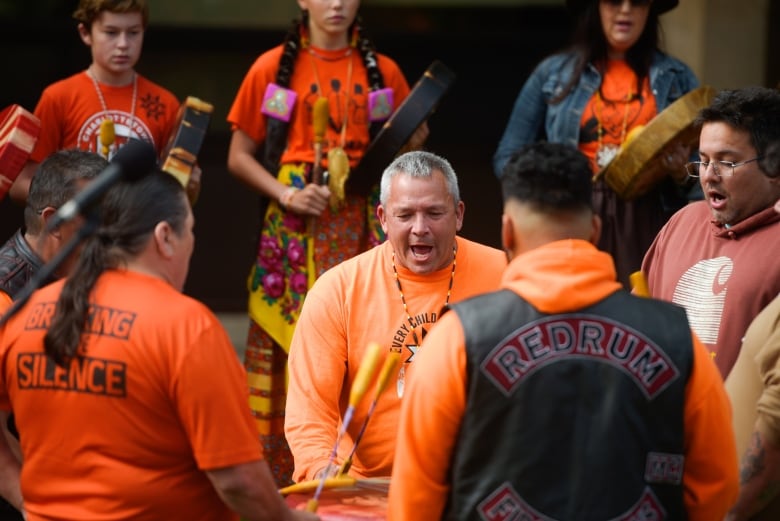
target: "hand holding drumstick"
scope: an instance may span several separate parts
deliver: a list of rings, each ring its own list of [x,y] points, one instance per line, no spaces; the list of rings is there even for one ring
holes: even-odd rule
[[[345,475],[349,470],[351,466],[353,457],[365,431],[368,423],[375,409],[379,399],[387,384],[391,375],[397,367],[400,362],[400,353],[396,352],[391,352],[387,357],[380,371],[375,391],[375,395],[359,432],[356,438],[351,451],[349,455],[343,463],[337,475],[338,476]]]
[[[307,504],[307,512],[316,512],[318,505],[320,496],[324,487],[325,481],[332,471],[333,464],[340,442],[350,423],[356,408],[364,396],[371,381],[378,363],[381,351],[381,347],[378,343],[372,342],[369,345],[363,358],[350,391],[349,403],[343,419],[341,427],[338,433],[327,465],[321,476],[319,484],[312,499]]]
[[[326,207],[330,194],[326,186],[322,186],[324,182],[323,169],[321,164],[323,159],[323,148],[329,115],[328,98],[320,97],[315,101],[312,111],[312,120],[314,135],[314,151],[315,155],[311,175],[311,181],[298,195],[296,202],[303,206],[290,205],[295,212],[306,215],[318,216]],[[309,218],[307,223],[309,237],[314,236],[315,219]]]
[[[319,185],[323,184],[323,170],[321,165],[323,157],[323,147],[329,116],[329,106],[327,98],[319,97],[315,102],[312,111],[312,120],[314,135],[314,145],[315,155],[311,179],[312,183]]]

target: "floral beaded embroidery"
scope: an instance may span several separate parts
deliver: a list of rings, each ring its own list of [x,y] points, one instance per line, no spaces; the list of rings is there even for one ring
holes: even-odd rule
[[[305,220],[297,214],[283,211],[275,202],[269,209],[266,219],[267,226],[262,233],[258,249],[256,268],[251,283],[252,291],[256,291],[262,284],[264,294],[262,299],[271,304],[280,304],[284,319],[290,324],[294,323],[308,288],[307,263],[305,238],[306,228]],[[297,175],[293,180],[293,187],[302,188],[304,184],[303,178]]]
[[[360,196],[350,195],[347,199],[347,204],[334,216],[327,208],[320,217],[315,237],[309,237],[305,218],[291,212],[284,211],[276,201],[272,201],[269,205],[260,239],[254,268],[250,280],[250,290],[270,306],[275,307],[288,325],[295,325],[310,283],[310,257],[317,259],[315,278],[331,267],[382,242],[385,238],[375,212],[380,190],[377,185],[368,197],[368,204]],[[308,171],[302,168],[289,170],[289,178],[279,179],[295,188],[303,189]],[[310,255],[306,248],[314,248]]]

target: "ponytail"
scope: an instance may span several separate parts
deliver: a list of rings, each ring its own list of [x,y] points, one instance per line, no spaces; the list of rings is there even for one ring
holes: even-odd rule
[[[99,278],[106,270],[120,268],[128,261],[140,255],[147,247],[157,225],[161,222],[168,222],[176,234],[184,233],[185,222],[190,211],[184,188],[171,174],[157,170],[136,181],[123,181],[113,186],[106,194],[100,206],[101,223],[97,232],[86,240],[75,267],[65,283],[57,303],[51,325],[44,338],[45,353],[59,365],[64,367],[74,358],[83,356],[85,337],[91,312],[91,295]]]

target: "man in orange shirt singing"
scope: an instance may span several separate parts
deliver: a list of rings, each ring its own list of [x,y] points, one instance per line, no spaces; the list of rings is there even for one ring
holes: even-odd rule
[[[285,420],[285,433],[294,457],[294,481],[315,479],[325,469],[337,438],[337,430],[343,420],[351,387],[368,345],[376,341],[387,351],[401,354],[401,366],[390,378],[391,382],[378,399],[370,420],[366,423],[370,404],[362,403],[356,408],[335,460],[336,465],[342,464],[355,444],[362,426],[367,424],[352,461],[350,474],[359,478],[389,476],[391,472],[398,416],[405,386],[413,377],[420,343],[436,322],[443,306],[498,287],[506,261],[504,252],[458,236],[466,207],[460,197],[456,174],[447,160],[428,152],[416,151],[400,155],[383,173],[377,215],[388,240],[368,251],[331,268],[320,277],[307,295],[292,341],[289,361],[290,381]]]

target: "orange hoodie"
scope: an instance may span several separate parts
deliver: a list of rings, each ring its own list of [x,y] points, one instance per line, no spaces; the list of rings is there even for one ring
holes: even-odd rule
[[[402,406],[389,498],[389,520],[440,519],[449,495],[448,471],[466,403],[465,386],[466,359],[463,329],[456,313],[447,313],[427,337],[417,363],[415,379],[411,382]],[[694,366],[686,389],[685,412],[685,467],[683,479],[684,501],[691,521],[709,521],[722,518],[736,498],[738,487],[735,444],[731,424],[730,406],[718,371],[700,342],[694,337]],[[510,263],[502,280],[502,287],[512,289],[545,314],[571,312],[598,301],[619,289],[612,258],[585,241],[567,240],[548,244],[518,257]]]

